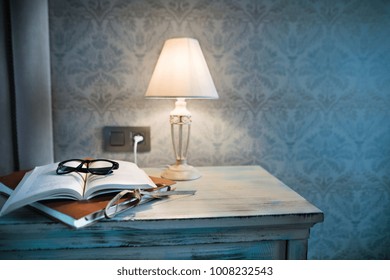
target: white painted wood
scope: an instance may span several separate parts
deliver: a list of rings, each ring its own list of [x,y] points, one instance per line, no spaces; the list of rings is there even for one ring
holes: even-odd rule
[[[232,217],[246,216],[300,214],[305,214],[322,213],[319,209],[315,207],[306,200],[259,166],[232,166],[228,167],[200,167],[196,168],[203,174],[199,180],[180,182],[174,185],[179,190],[196,190],[196,196],[177,197],[173,197],[168,201],[163,202],[168,203],[169,207],[160,202],[149,206],[147,210],[143,211],[135,210],[135,219],[178,219]],[[144,169],[150,176],[158,176],[162,170],[156,169]],[[170,202],[174,200],[174,204]]]
[[[48,219],[34,212],[23,209],[0,219],[0,258],[49,258],[60,259],[67,258],[92,259],[96,258],[121,259],[159,259],[168,257],[157,253],[163,250],[170,253],[169,258],[178,259],[210,258],[223,259],[231,258],[260,259],[290,258],[297,259],[307,258],[307,240],[312,226],[323,220],[323,213],[259,166],[230,166],[228,167],[198,167],[203,177],[194,181],[178,182],[175,186],[177,190],[196,190],[196,194],[192,196],[173,197],[137,207],[112,220],[105,220],[79,230],[70,229],[61,224]],[[152,176],[158,176],[162,169],[146,168],[146,172]]]

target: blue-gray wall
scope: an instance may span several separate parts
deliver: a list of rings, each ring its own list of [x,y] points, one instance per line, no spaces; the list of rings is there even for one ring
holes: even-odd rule
[[[227,165],[260,164],[325,212],[325,222],[313,228],[309,246],[309,259],[349,259],[390,258],[390,1],[352,1],[340,0],[318,1],[265,1],[261,0],[219,1],[194,0],[176,1],[108,1],[50,0],[50,26],[55,156],[57,161],[69,158],[86,156],[103,157],[132,160],[132,154],[109,154],[102,151],[102,127],[108,125],[151,126],[152,152],[138,156],[139,166],[159,166],[173,162],[168,119],[169,112],[173,107],[173,101],[145,100],[143,96],[164,41],[168,38],[179,36],[195,37],[199,40],[220,96],[216,101],[189,101],[189,108],[193,114],[193,130],[190,148],[190,163],[194,165]]]
[[[12,101],[10,93],[11,86],[9,80],[11,64],[9,40],[9,30],[7,30],[7,25],[9,21],[7,14],[8,6],[5,1],[0,1],[0,82],[0,153],[1,157],[0,166],[0,176],[11,173],[14,169],[13,148],[11,110],[11,105]]]
[[[52,112],[50,74],[49,26],[48,13],[48,0],[3,0],[0,4],[0,160],[0,175],[4,175],[19,169],[29,169],[35,166],[51,163],[54,161]]]
[[[10,3],[12,30],[12,42],[13,64],[16,110],[15,109],[17,140],[19,160],[19,169],[28,169],[38,165],[43,165],[53,162],[53,134],[51,93],[50,68],[49,33],[48,10],[48,0],[11,0]]]

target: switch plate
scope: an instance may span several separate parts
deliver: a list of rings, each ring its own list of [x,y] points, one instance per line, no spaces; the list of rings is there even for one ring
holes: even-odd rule
[[[124,146],[126,141],[125,137],[125,133],[122,131],[111,131],[110,134],[110,146]]]
[[[146,152],[150,152],[151,148],[150,141],[150,127],[129,127],[109,126],[109,127],[103,127],[104,150],[108,152],[133,152],[134,142],[133,137],[137,135],[142,135],[145,139],[137,144],[137,152],[141,153]]]

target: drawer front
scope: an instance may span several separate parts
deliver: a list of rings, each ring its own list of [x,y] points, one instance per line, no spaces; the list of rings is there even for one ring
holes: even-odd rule
[[[279,241],[245,242],[189,245],[169,246],[133,247],[98,248],[82,249],[40,250],[24,251],[15,251],[1,252],[1,259],[139,259],[143,260],[152,259],[196,259],[200,260],[213,259],[221,260],[228,259],[253,259],[260,260],[264,259],[269,260],[286,258],[286,241]]]

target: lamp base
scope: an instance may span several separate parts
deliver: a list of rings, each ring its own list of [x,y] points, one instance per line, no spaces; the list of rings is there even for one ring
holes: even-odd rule
[[[175,165],[170,165],[161,175],[161,177],[172,180],[177,181],[181,181],[194,180],[200,178],[201,176],[200,172],[192,166],[185,164],[173,164]]]

